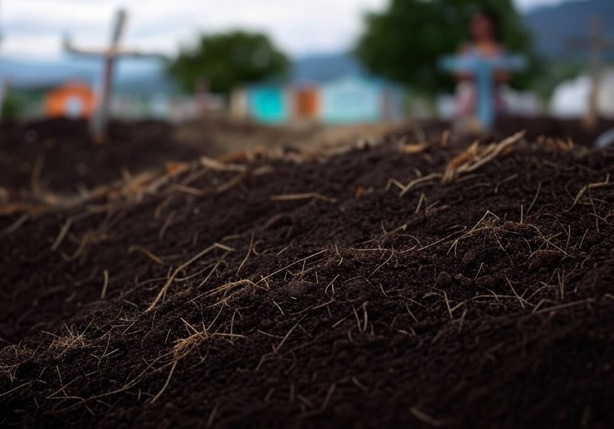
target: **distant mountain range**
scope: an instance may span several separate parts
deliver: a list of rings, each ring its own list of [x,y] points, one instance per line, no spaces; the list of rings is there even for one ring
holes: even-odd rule
[[[101,60],[86,58],[64,58],[41,60],[6,58],[0,57],[0,78],[7,77],[14,87],[43,88],[56,86],[68,80],[77,80],[86,82],[94,85],[99,79],[102,68]],[[298,58],[293,63],[291,75],[291,81],[298,83],[322,83],[346,76],[367,75],[366,71],[359,61],[347,53],[329,53],[308,55]],[[115,85],[118,91],[137,95],[152,92],[167,92],[176,89],[165,73],[165,64],[161,60],[153,59],[121,59],[116,72]]]
[[[44,88],[53,87],[69,80],[78,80],[94,85],[98,82],[102,71],[102,60],[87,58],[72,58],[67,56],[54,59],[48,59],[40,60],[0,57],[0,79],[5,78],[9,80],[12,86],[30,88]],[[137,95],[153,92],[167,92],[174,90],[174,85],[168,78],[165,72],[165,65],[160,59],[121,59],[116,70],[115,85],[118,91]]]
[[[537,52],[547,58],[584,58],[588,56],[587,50],[574,49],[569,46],[570,42],[575,39],[587,39],[591,33],[591,23],[594,16],[602,19],[604,37],[610,41],[610,53],[606,56],[610,60],[614,59],[614,0],[571,0],[555,6],[547,6],[534,9],[526,13],[524,17],[525,24],[533,34]]]
[[[603,19],[604,35],[614,43],[614,0],[570,0],[558,5],[535,8],[526,12],[524,18],[525,24],[534,36],[537,52],[546,58],[557,59],[563,58],[582,59],[588,57],[586,50],[572,50],[567,43],[573,39],[588,38],[592,17],[598,16]],[[76,79],[94,84],[99,80],[101,65],[100,60],[65,57],[43,60],[25,60],[24,59],[0,57],[0,79],[9,78],[13,85],[24,87],[49,87],[58,85],[67,80]],[[295,59],[292,72],[292,81],[302,83],[320,83],[346,76],[358,76],[366,74],[365,68],[353,57],[347,53],[321,53],[304,56]],[[162,61],[154,59],[122,59],[119,64],[116,77],[116,86],[119,92],[135,94],[146,94],[173,91],[175,87],[165,74],[165,65]],[[614,60],[614,48],[607,58]]]
[[[348,53],[332,54],[317,54],[309,55],[296,59],[293,65],[292,76],[292,81],[300,83],[322,83],[340,78],[346,76],[351,76],[366,75],[367,72],[363,65],[354,57]]]

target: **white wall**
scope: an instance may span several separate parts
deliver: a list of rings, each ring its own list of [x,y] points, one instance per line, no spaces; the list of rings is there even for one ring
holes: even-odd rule
[[[586,115],[588,111],[588,100],[592,84],[592,79],[588,76],[584,75],[562,83],[554,90],[550,105],[550,111],[553,116],[558,117],[582,117]],[[604,74],[601,89],[598,98],[598,111],[601,116],[614,118],[614,70],[610,70]]]

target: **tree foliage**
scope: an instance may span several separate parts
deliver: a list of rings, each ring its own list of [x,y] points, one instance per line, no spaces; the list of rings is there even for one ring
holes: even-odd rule
[[[366,30],[359,40],[356,50],[358,56],[372,72],[426,93],[434,93],[440,90],[448,90],[452,88],[454,80],[452,76],[438,69],[438,61],[442,55],[456,53],[462,45],[470,40],[470,24],[472,16],[478,8],[486,7],[495,11],[500,15],[502,28],[503,43],[508,51],[525,53],[529,57],[531,64],[530,71],[514,78],[514,83],[520,86],[526,86],[535,72],[535,64],[531,49],[531,38],[511,0],[390,0],[388,8],[380,13],[373,13],[366,16]]]
[[[19,118],[25,111],[26,107],[26,102],[20,94],[13,90],[9,90],[4,99],[1,107],[1,120],[15,120]]]
[[[196,46],[182,49],[177,57],[171,63],[169,69],[170,74],[177,79],[183,89],[188,92],[193,92],[197,81],[203,78],[207,80],[211,91],[224,94],[228,94],[238,86],[260,82],[264,80],[277,80],[282,79],[286,76],[290,66],[289,58],[276,47],[266,35],[239,31],[206,35],[201,36]]]

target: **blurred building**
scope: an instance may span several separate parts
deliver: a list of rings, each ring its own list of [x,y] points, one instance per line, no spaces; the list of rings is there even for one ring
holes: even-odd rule
[[[582,75],[574,79],[566,81],[558,85],[553,94],[550,105],[551,114],[556,117],[573,118],[586,117],[589,107],[589,96],[593,83],[591,78],[587,75]],[[600,91],[598,95],[598,113],[603,117],[610,118],[614,118],[614,68],[603,74]]]
[[[93,89],[88,84],[76,81],[65,84],[48,92],[45,97],[45,116],[50,117],[89,118],[93,115],[96,105],[96,95]]]
[[[24,119],[64,116],[69,117],[90,117],[95,106],[95,100],[102,70],[101,60],[88,59],[62,58],[50,60],[29,60],[0,58],[0,80],[8,80],[12,92],[18,95],[23,105],[19,116]],[[176,84],[169,79],[165,71],[165,65],[159,60],[139,60],[121,59],[115,71],[114,88],[111,104],[111,116],[126,119],[135,119],[150,118],[183,120],[198,116],[198,110],[192,97],[183,97]],[[212,105],[220,105],[219,100],[211,100]]]
[[[154,59],[122,59],[118,61],[114,76],[113,92],[111,100],[111,117],[129,120],[152,118],[180,122],[198,119],[208,110],[229,110],[235,117],[250,118],[263,124],[280,124],[294,121],[328,123],[363,123],[404,120],[406,95],[400,87],[368,75],[354,58],[346,54],[313,56],[296,60],[290,83],[282,85],[266,83],[251,86],[235,92],[229,100],[213,94],[185,95],[169,77],[164,63]],[[89,117],[92,112],[102,69],[101,60],[82,58],[61,58],[53,60],[14,60],[2,58],[0,62],[0,78],[7,76],[13,89],[21,94],[26,104],[20,117],[27,119],[58,116]]]
[[[258,122],[269,124],[280,124],[290,122],[311,122],[329,124],[388,122],[405,120],[405,109],[406,95],[403,89],[398,86],[368,74],[364,68],[353,56],[346,54],[322,54],[303,57],[295,61],[290,82],[285,85],[264,84],[251,86],[234,94],[231,100],[231,112],[236,116],[250,118]]]
[[[247,97],[246,115],[252,119],[265,124],[282,124],[290,121],[301,122],[317,122],[327,124],[339,124],[393,122],[402,121],[405,117],[405,94],[400,87],[371,78],[349,76],[323,83],[298,83],[285,86],[273,86],[269,85],[255,86],[246,89]]]
[[[247,89],[247,113],[250,118],[262,123],[269,124],[277,124],[289,121],[292,117],[292,99],[293,95],[291,90],[282,86],[262,85],[252,87]]]

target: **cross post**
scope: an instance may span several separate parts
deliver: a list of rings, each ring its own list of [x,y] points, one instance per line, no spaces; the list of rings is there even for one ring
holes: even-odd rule
[[[520,71],[526,68],[526,60],[523,56],[512,55],[496,58],[489,58],[454,56],[447,56],[442,59],[440,63],[440,68],[449,72],[464,72],[474,74],[477,88],[477,116],[481,125],[486,130],[491,132],[494,127],[496,116],[496,92],[495,75],[497,71]]]
[[[0,121],[2,120],[2,116],[4,105],[5,99],[7,95],[8,91],[8,83],[5,79],[1,79],[3,80],[0,80]],[[2,43],[3,39],[3,35],[1,29],[1,25],[0,28],[0,44]]]
[[[105,49],[83,49],[75,47],[69,37],[64,40],[64,49],[67,53],[80,56],[85,56],[103,58],[104,62],[102,80],[98,98],[98,103],[94,114],[90,122],[90,129],[95,141],[102,143],[106,141],[107,126],[110,114],[110,106],[113,89],[113,78],[115,66],[118,59],[122,57],[132,57],[143,58],[148,57],[165,59],[164,56],[157,54],[149,54],[134,50],[125,49],[121,47],[121,41],[124,31],[127,19],[127,13],[123,8],[117,11],[112,30],[112,34],[110,46]]]
[[[589,93],[587,115],[585,119],[585,125],[590,128],[594,128],[597,125],[599,116],[598,107],[598,97],[601,90],[603,58],[607,52],[614,51],[614,41],[607,40],[604,35],[603,18],[596,16],[592,18],[591,27],[591,34],[588,38],[580,39],[572,39],[568,40],[567,44],[570,48],[589,49],[589,68],[592,82],[591,89]]]

